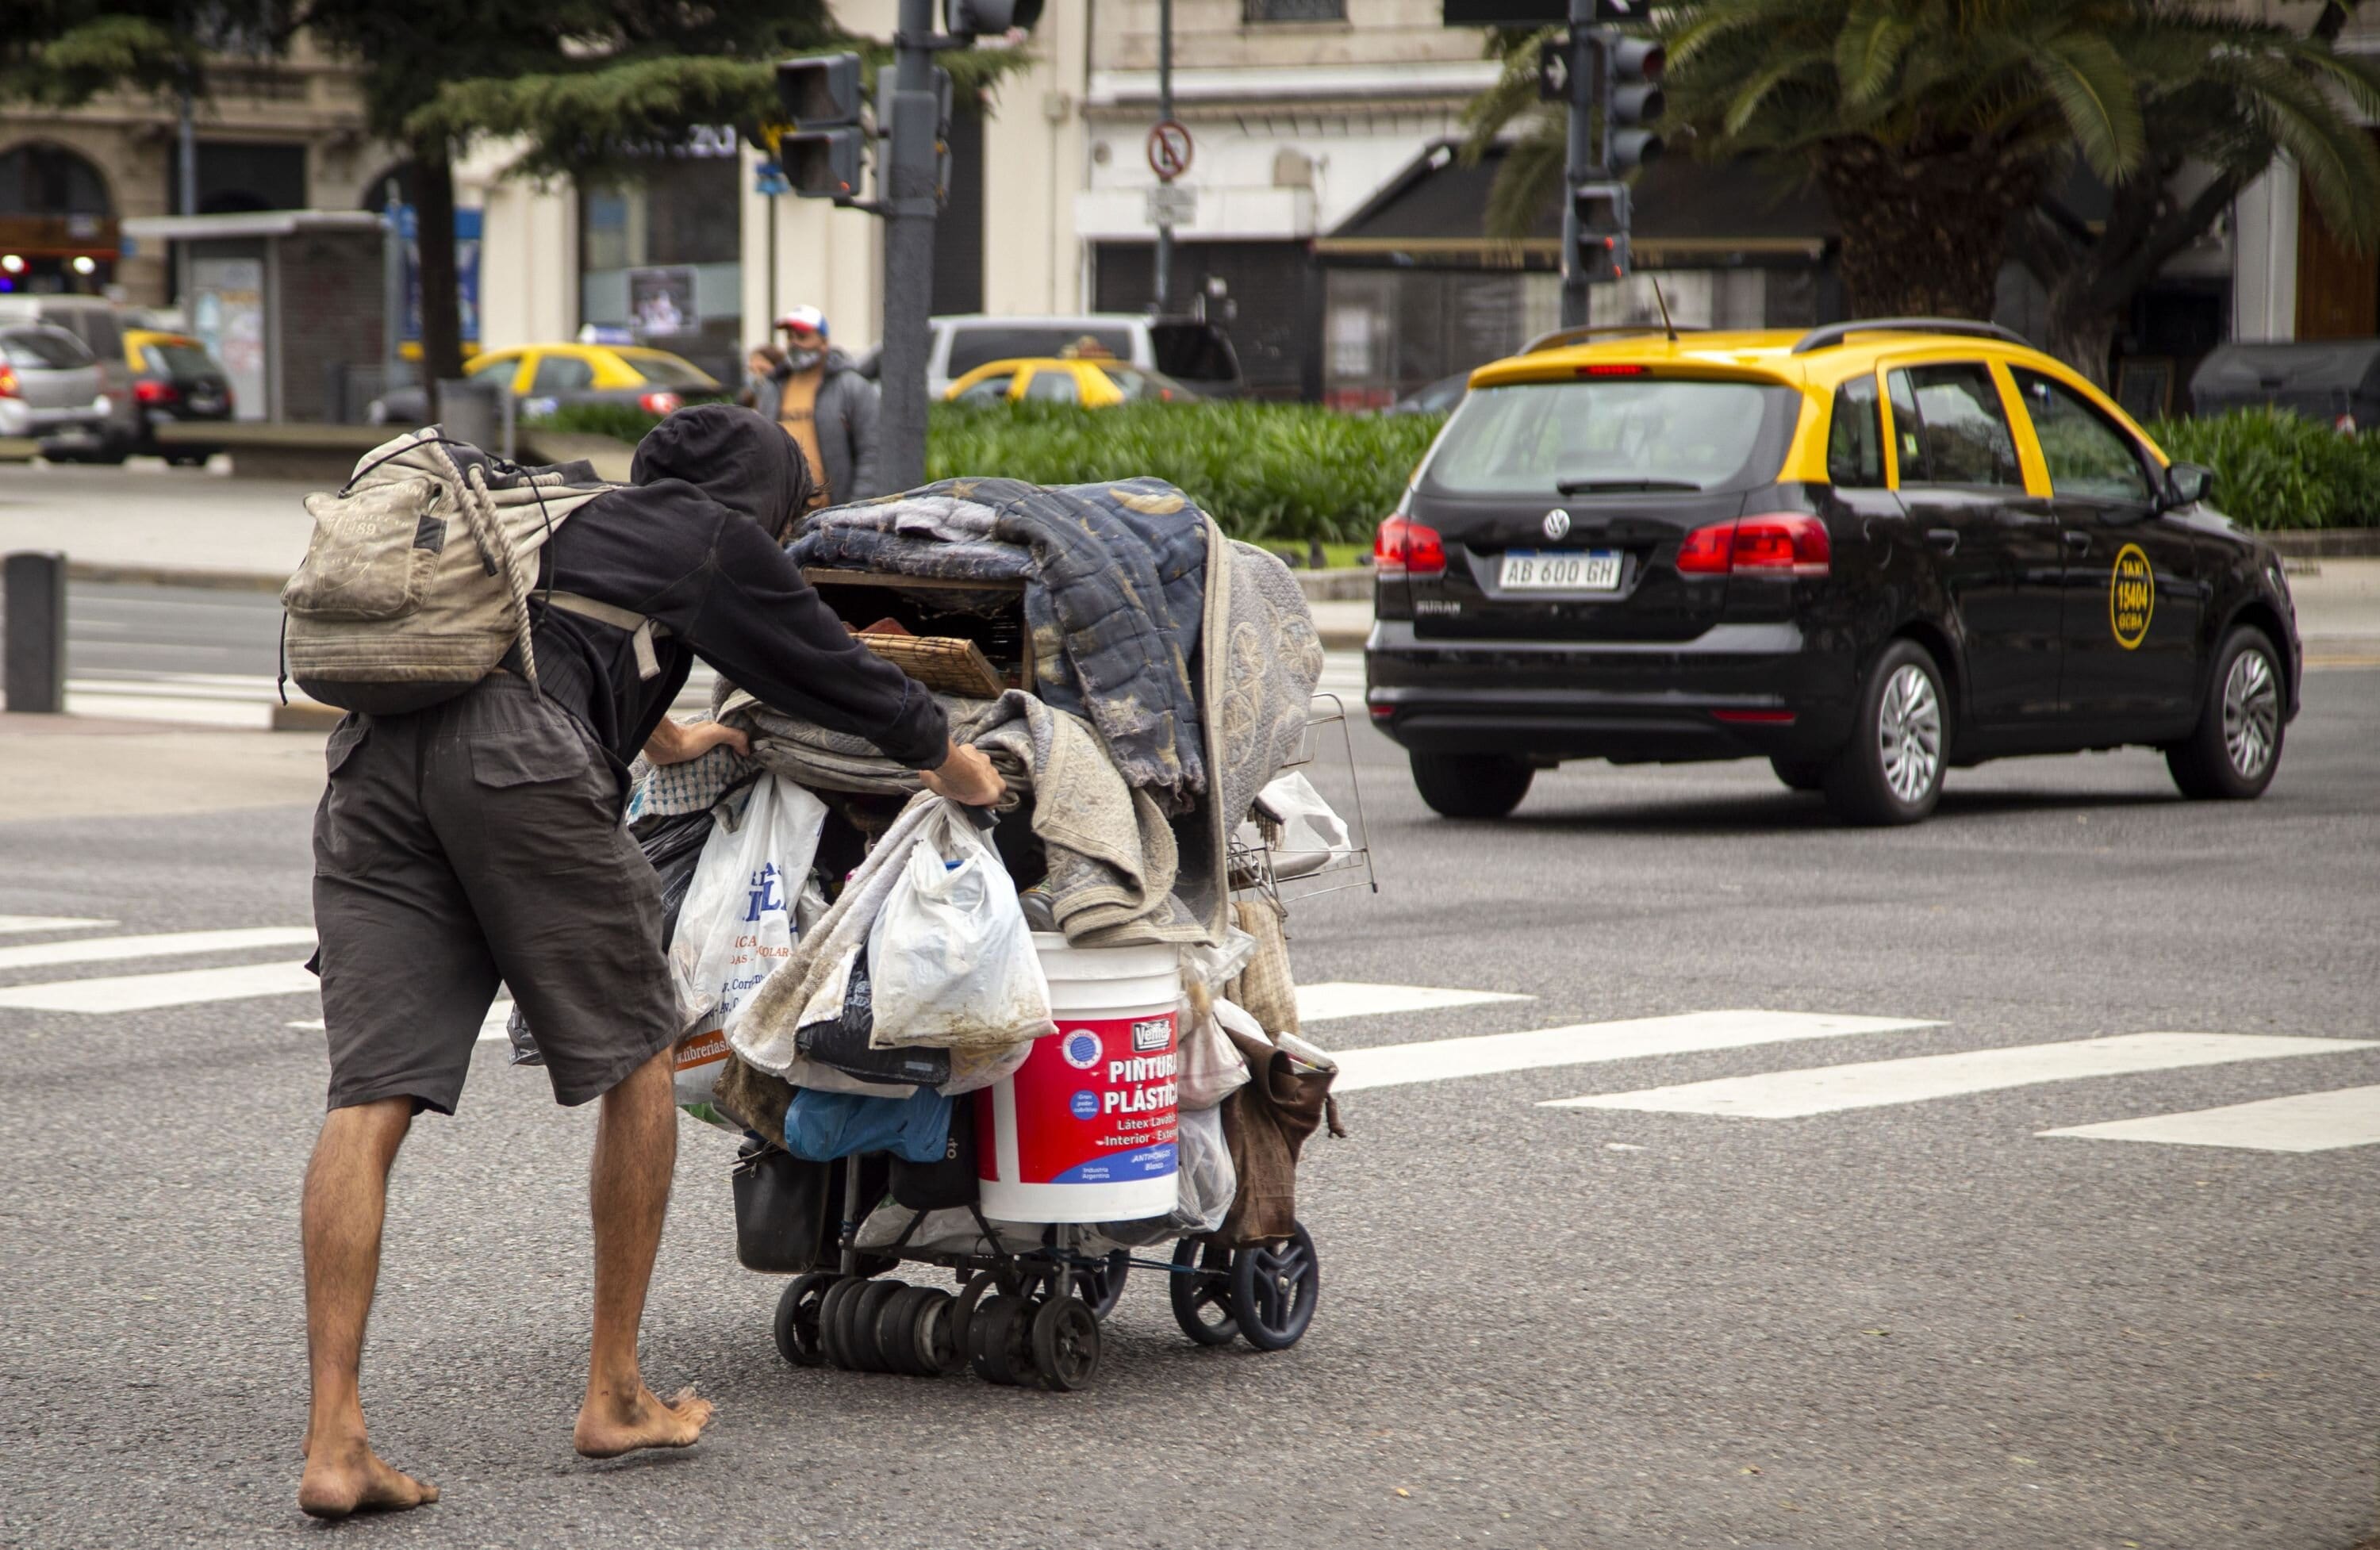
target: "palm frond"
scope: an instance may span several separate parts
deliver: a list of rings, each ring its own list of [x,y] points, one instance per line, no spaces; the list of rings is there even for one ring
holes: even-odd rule
[[[2113,179],[2139,164],[2144,142],[2139,97],[2123,58],[2104,37],[2068,37],[2043,48],[2036,57],[2036,69],[2086,161],[2102,177]]]
[[[1912,38],[1912,29],[1888,0],[1859,0],[1842,28],[1835,49],[1835,67],[1844,102],[1851,104],[1865,104],[1877,99],[1889,85]]]
[[[1548,208],[1558,203],[1566,177],[1567,127],[1558,119],[1548,118],[1533,127],[1531,132],[1510,145],[1491,186],[1485,215],[1488,236],[1514,241],[1533,235]]]

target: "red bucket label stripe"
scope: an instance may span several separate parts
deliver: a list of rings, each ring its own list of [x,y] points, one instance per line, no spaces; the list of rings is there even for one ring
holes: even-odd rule
[[[1175,1170],[1178,1055],[1173,1014],[1135,1018],[1060,1020],[1058,1033],[1038,1040],[1014,1077],[1019,1183],[1110,1182],[1170,1174]],[[978,1098],[979,1173],[988,1180],[999,1177],[991,1094],[987,1089]]]

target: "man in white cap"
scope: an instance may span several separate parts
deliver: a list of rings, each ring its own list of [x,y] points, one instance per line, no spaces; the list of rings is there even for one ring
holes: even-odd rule
[[[883,494],[878,471],[879,391],[841,351],[829,346],[826,316],[816,307],[796,306],[776,320],[787,360],[758,389],[755,407],[782,426],[802,450],[820,490],[817,504],[839,503]]]

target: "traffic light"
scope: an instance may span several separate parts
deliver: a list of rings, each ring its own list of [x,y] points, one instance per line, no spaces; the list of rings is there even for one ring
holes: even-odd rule
[[[1582,184],[1572,190],[1572,219],[1579,271],[1589,283],[1609,283],[1624,278],[1630,272],[1630,194],[1626,185],[1615,182]]]
[[[987,34],[997,36],[1016,28],[1029,30],[1036,25],[1043,9],[1043,0],[944,0],[945,30],[953,37],[967,38]]]
[[[795,195],[846,200],[857,197],[861,179],[861,160],[866,133],[859,124],[861,99],[861,62],[857,54],[840,54],[783,60],[776,67],[776,88],[781,106],[793,128],[777,136],[776,157]]]
[[[1660,136],[1645,127],[1660,119],[1665,110],[1665,98],[1658,83],[1665,68],[1666,52],[1658,43],[1644,39],[1617,37],[1609,43],[1605,100],[1604,167],[1614,177],[1657,160],[1664,145]]]

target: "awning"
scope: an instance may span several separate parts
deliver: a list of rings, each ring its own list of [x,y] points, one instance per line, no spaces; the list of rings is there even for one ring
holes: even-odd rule
[[[328,210],[285,210],[208,214],[128,218],[122,224],[123,234],[136,238],[161,241],[188,241],[224,238],[277,237],[324,230],[368,231],[381,229],[384,218],[378,212]]]
[[[1821,194],[1791,188],[1742,163],[1710,165],[1679,154],[1652,163],[1632,184],[1632,248],[1636,263],[1648,267],[1794,266],[1819,263],[1840,237],[1840,226]],[[1499,145],[1474,165],[1463,163],[1451,139],[1437,141],[1314,247],[1325,263],[1350,266],[1554,269],[1560,262],[1560,212],[1548,209],[1530,236],[1513,241],[1485,234],[1489,191],[1508,150]]]

